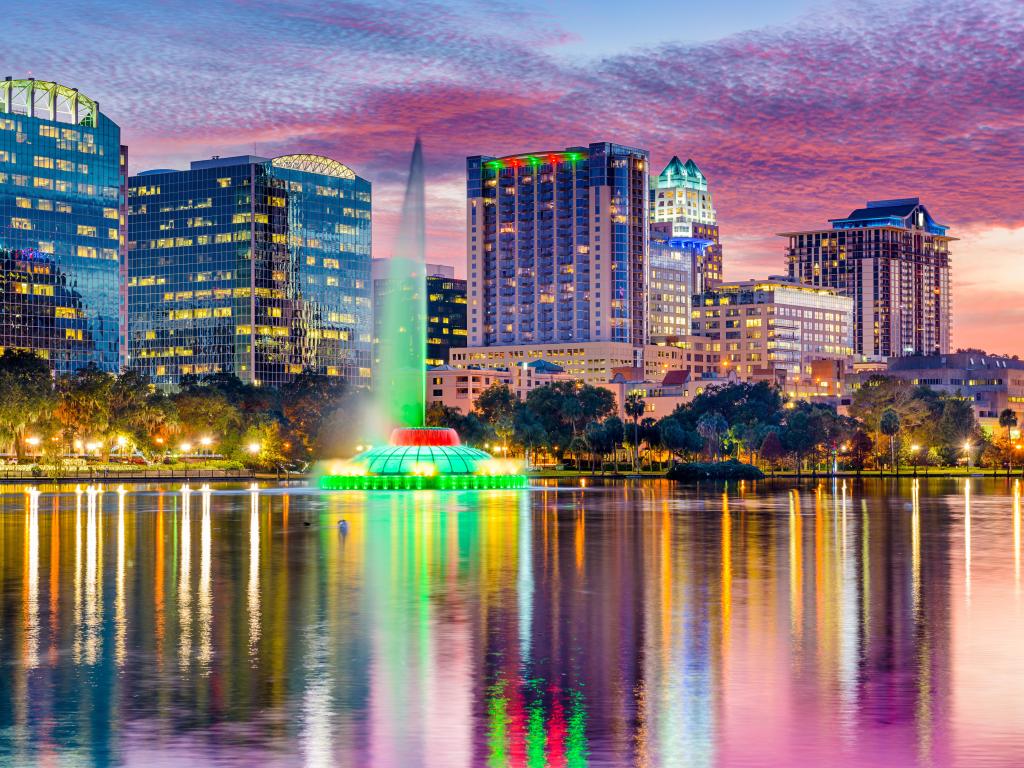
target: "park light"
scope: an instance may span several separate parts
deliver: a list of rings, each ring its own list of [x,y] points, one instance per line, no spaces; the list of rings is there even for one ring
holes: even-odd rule
[[[209,437],[203,436],[205,437],[200,438],[200,444],[205,447],[209,447],[212,443],[212,439]]]
[[[180,445],[180,451],[183,453],[189,453],[192,449],[192,444],[185,442]]]
[[[73,446],[76,451],[81,451],[83,448],[83,444],[81,440],[75,439],[77,440],[74,440]]]
[[[116,443],[120,448],[124,448],[127,444],[128,440],[124,435],[119,435],[116,439]]]
[[[34,447],[39,445],[40,441],[40,438],[36,436],[30,436],[25,439],[27,444]]]
[[[971,443],[968,441],[966,441],[963,446],[964,450],[968,453],[971,449]]]
[[[1015,450],[1019,451],[1023,448],[1024,448],[1021,444],[1017,444],[1014,446]]]
[[[915,452],[915,453],[919,451],[921,447],[917,444],[913,444],[912,446],[911,444],[911,451]]]
[[[154,439],[155,443],[162,445],[164,442],[164,438],[159,436]]]
[[[90,452],[98,451],[101,446],[101,444],[97,442],[90,442],[85,444],[85,449]]]
[[[260,443],[256,442],[250,442],[247,447],[248,451],[252,454],[258,454],[261,449]]]

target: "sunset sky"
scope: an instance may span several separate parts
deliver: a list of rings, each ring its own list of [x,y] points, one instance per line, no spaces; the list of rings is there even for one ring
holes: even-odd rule
[[[782,230],[821,226],[871,199],[918,196],[953,236],[954,344],[1024,355],[1024,204],[1024,4],[1018,0],[920,1],[720,0],[714,3],[582,0],[534,0],[530,2],[391,2],[315,3],[301,0],[49,1],[41,14],[38,4],[0,0],[7,22],[0,31],[5,75],[55,80],[80,88],[121,126],[133,172],[156,167],[187,167],[187,161],[219,154],[314,152],[334,156],[374,183],[374,255],[389,255],[409,151],[419,130],[427,156],[429,258],[464,268],[464,159],[466,155],[538,151],[607,140],[650,149],[655,173],[675,154],[693,158],[710,178],[724,243],[727,279],[783,273]]]

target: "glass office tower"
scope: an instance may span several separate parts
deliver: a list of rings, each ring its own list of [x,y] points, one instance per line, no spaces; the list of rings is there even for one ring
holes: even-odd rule
[[[467,157],[467,236],[469,299],[469,347],[579,341],[611,341],[643,346],[646,341],[645,298],[647,274],[648,151],[609,143],[597,143],[559,151],[497,157]]]
[[[119,273],[123,260],[126,151],[120,144],[120,128],[100,111],[99,104],[75,89],[54,82],[5,79],[0,87],[0,347],[34,350],[58,373],[70,373],[91,363],[111,373],[118,370],[123,340],[124,306],[119,300]]]
[[[136,175],[129,180],[128,291],[129,365],[147,373],[159,386],[175,385],[184,376],[231,371],[244,381],[276,387],[305,370],[341,377],[356,385],[369,384],[371,360],[371,184],[340,163],[317,155],[290,155],[271,159],[246,155],[193,162],[189,171],[157,170]]]

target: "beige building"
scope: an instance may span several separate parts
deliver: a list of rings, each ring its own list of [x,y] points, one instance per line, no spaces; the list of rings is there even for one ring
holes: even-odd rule
[[[831,289],[806,286],[784,278],[772,277],[767,279],[722,284],[696,298],[693,311],[693,332],[720,346],[719,375],[735,372],[740,380],[769,381],[779,384],[791,397],[806,393],[821,384],[814,381],[814,362],[822,360],[845,361],[851,357],[852,300]]]
[[[441,366],[427,371],[427,404],[440,403],[446,406],[456,408],[465,413],[472,411],[481,392],[496,384],[508,386],[520,400],[524,400],[533,389],[559,381],[575,381],[574,377],[564,371],[559,367],[541,359],[503,369],[474,367],[460,368]]]
[[[643,368],[645,379],[660,381],[669,370],[691,370],[698,374],[715,368],[715,361],[704,362],[705,357],[712,357],[711,353],[705,351],[705,346],[714,346],[704,340],[687,337],[676,346],[664,345],[650,345],[635,348],[631,343],[609,342],[587,342],[474,347],[451,350],[451,366],[460,368],[475,367],[508,369],[521,364],[541,360],[553,363],[574,379],[596,386],[608,383],[618,368]]]

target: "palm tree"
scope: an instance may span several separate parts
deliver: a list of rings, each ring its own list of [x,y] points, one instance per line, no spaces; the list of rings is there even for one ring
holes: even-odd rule
[[[891,408],[887,408],[881,415],[880,422],[880,431],[889,437],[890,442],[891,462],[894,469],[898,472],[896,465],[895,444],[895,439],[900,429],[900,419],[898,413]]]
[[[1017,426],[1018,422],[1015,411],[1010,408],[1004,408],[999,415],[999,425],[1006,429],[1007,442],[1010,442],[1010,434],[1013,427]]]
[[[639,421],[646,409],[646,403],[642,396],[639,392],[631,392],[627,397],[624,404],[624,410],[626,415],[632,419],[634,436],[633,445],[633,470],[635,473],[637,469],[638,453],[638,447]]]
[[[698,433],[704,439],[707,451],[713,459],[717,460],[721,446],[721,436],[729,427],[728,423],[718,411],[705,413],[698,419],[696,427]]]

